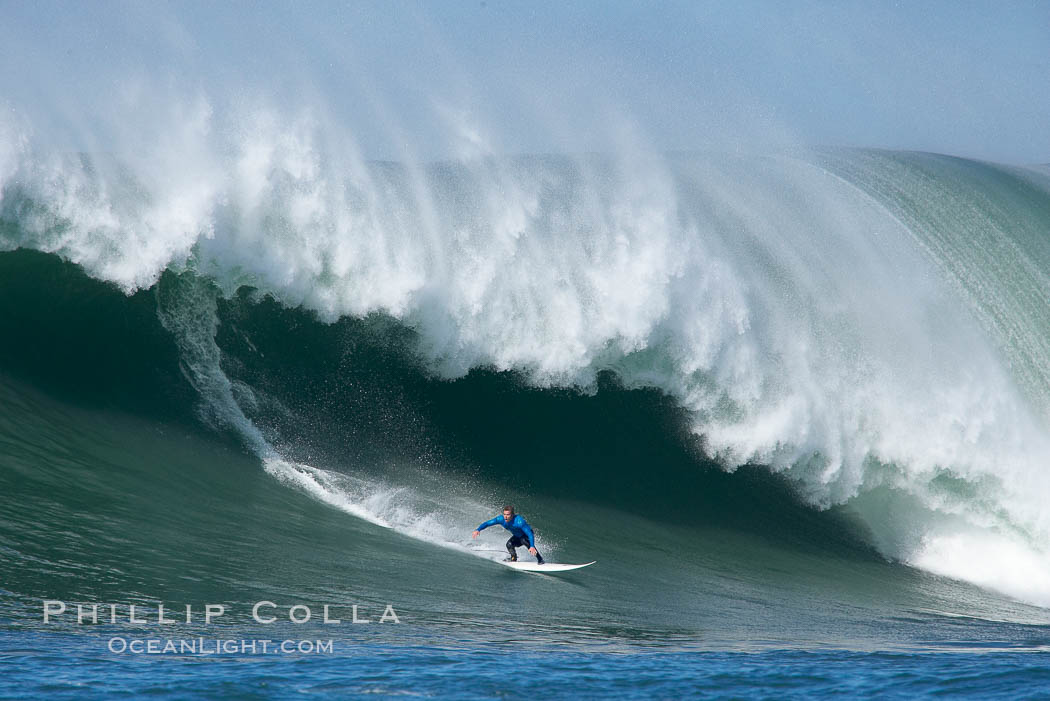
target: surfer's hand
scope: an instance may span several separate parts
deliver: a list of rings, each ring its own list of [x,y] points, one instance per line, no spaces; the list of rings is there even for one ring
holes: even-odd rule
[[[476,539],[480,535],[480,531],[476,530],[475,529],[472,533],[472,538]]]
[[[534,547],[530,547],[529,550],[529,552],[533,555],[537,555],[537,549]]]

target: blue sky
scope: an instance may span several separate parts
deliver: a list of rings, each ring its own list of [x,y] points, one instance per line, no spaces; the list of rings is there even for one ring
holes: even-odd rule
[[[288,112],[310,108],[350,132],[369,158],[437,157],[460,152],[463,139],[479,139],[488,151],[499,153],[584,151],[613,149],[629,134],[633,143],[662,150],[718,148],[772,149],[803,143],[921,149],[1012,162],[1050,161],[1050,2],[522,2],[292,2],[148,2],[0,2],[0,103],[34,123],[38,132],[66,147],[105,148],[118,121],[132,128],[171,101],[200,95],[218,112],[239,101],[264,102]],[[149,95],[149,108],[120,115],[115,103],[128,100],[128,84]]]

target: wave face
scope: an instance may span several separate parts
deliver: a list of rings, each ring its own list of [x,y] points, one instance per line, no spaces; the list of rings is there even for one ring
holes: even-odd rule
[[[1050,415],[1050,239],[1050,187],[1045,172],[924,154],[846,150],[757,157],[709,154],[483,158],[426,164],[370,163],[316,123],[257,113],[236,129],[216,128],[207,110],[188,115],[164,145],[130,157],[43,153],[26,130],[5,126],[0,151],[0,247],[54,253],[135,298],[152,289],[162,336],[173,337],[182,376],[193,389],[199,417],[216,428],[231,429],[279,479],[378,524],[406,528],[422,539],[447,539],[440,514],[402,508],[404,499],[423,500],[431,487],[407,490],[396,507],[386,498],[400,483],[365,447],[397,430],[411,438],[386,440],[392,450],[441,463],[458,449],[443,438],[439,420],[405,431],[429,400],[412,393],[424,383],[513,372],[521,394],[622,396],[670,407],[667,436],[682,431],[725,470],[759,464],[782,476],[807,505],[849,512],[884,556],[1050,607],[1050,535],[1047,420]],[[374,367],[410,367],[398,394],[348,366],[362,347]],[[364,387],[342,417],[323,410],[301,390],[345,399],[350,379]],[[479,383],[457,398],[485,414],[499,391]],[[698,458],[677,464],[668,482],[690,484],[684,470],[703,470]],[[561,457],[556,471],[584,470]]]

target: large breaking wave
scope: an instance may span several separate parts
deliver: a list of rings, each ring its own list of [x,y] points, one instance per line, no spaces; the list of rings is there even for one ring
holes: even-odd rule
[[[498,158],[482,153],[439,163],[378,163],[364,160],[350,137],[319,121],[257,110],[238,122],[220,122],[203,103],[172,116],[161,139],[120,154],[55,153],[42,148],[26,125],[8,121],[0,130],[0,249],[28,248],[59,255],[129,294],[156,286],[159,319],[175,339],[184,372],[200,395],[202,417],[216,426],[233,428],[279,477],[385,526],[393,516],[368,509],[378,498],[367,482],[356,500],[320,469],[290,459],[294,439],[260,418],[268,412],[263,389],[231,375],[217,343],[219,302],[239,294],[307,310],[324,322],[381,315],[412,331],[411,354],[434,378],[459,378],[475,367],[515,371],[531,386],[593,392],[610,371],[628,388],[652,388],[673,399],[706,452],[729,470],[754,462],[785,474],[816,508],[844,504],[863,519],[873,543],[886,556],[1050,606],[1050,537],[1047,419],[1050,414],[1050,195],[1045,172],[925,154],[847,150],[752,155],[684,154],[661,156],[631,148],[609,155]]]

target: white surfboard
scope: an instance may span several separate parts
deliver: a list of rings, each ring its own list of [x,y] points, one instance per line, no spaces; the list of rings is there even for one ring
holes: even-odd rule
[[[575,564],[553,563],[547,562],[540,564],[533,562],[508,562],[504,561],[503,564],[514,569],[523,571],[547,573],[562,572],[583,568],[596,563],[596,561],[580,564]]]

